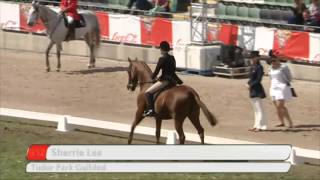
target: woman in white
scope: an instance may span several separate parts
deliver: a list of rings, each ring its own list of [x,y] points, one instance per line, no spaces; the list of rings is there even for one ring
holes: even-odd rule
[[[286,102],[292,98],[292,95],[290,87],[290,83],[292,79],[291,73],[287,65],[281,65],[280,60],[277,58],[272,58],[271,63],[271,67],[269,73],[271,80],[270,95],[272,99],[274,105],[275,105],[280,122],[281,123],[275,127],[281,127],[285,126],[284,119],[288,119],[289,127],[292,128],[293,124],[289,113],[287,107],[286,109],[285,102]]]
[[[251,100],[252,106],[254,110],[255,120],[253,128],[248,130],[250,131],[259,132],[257,131],[266,130],[267,128],[267,122],[265,116],[264,109],[262,105],[262,100],[266,97],[264,89],[261,83],[264,73],[263,67],[260,63],[259,58],[259,53],[258,51],[255,51],[251,52],[251,66],[249,78],[247,85],[249,91],[249,95]]]

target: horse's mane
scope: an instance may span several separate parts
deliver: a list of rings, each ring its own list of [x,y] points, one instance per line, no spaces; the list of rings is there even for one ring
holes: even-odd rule
[[[142,66],[142,68],[144,68],[151,76],[152,72],[150,68],[145,62],[141,61],[135,61],[136,63]]]
[[[40,7],[46,10],[47,13],[59,14],[57,12],[47,6],[42,4],[38,4],[38,7]]]

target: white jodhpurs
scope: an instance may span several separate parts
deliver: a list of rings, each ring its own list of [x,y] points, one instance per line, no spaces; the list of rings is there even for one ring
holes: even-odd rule
[[[262,99],[260,98],[251,98],[251,101],[254,112],[255,120],[254,124],[254,128],[259,129],[266,130],[267,128],[267,121],[265,115],[264,109],[262,103]]]

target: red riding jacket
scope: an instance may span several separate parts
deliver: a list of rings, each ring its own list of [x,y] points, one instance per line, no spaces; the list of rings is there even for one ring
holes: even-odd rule
[[[60,6],[61,10],[62,10],[68,13],[67,15],[72,17],[73,18],[75,19],[73,20],[80,20],[80,16],[77,11],[77,5],[78,1],[76,0],[61,0]]]

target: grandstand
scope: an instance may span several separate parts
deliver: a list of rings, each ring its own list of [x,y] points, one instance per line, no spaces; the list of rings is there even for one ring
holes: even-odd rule
[[[216,5],[214,10],[208,10],[208,15],[211,19],[211,21],[228,22],[236,24],[240,24],[261,25],[271,27],[291,29],[304,31],[307,29],[300,25],[290,25],[287,23],[289,17],[293,15],[292,9],[294,6],[294,0],[206,0],[207,3]],[[111,12],[124,13],[129,13],[127,6],[130,0],[79,0],[79,6],[83,9],[98,9]],[[170,0],[170,12],[166,13],[160,12],[155,14],[158,16],[165,14],[170,15],[165,17],[181,18],[185,19],[188,18],[191,3],[206,2],[203,0]],[[39,0],[46,4],[58,5],[59,0]],[[130,10],[137,12],[134,14],[145,15],[148,13],[138,10]],[[4,1],[25,2],[30,2],[33,0],[6,0]],[[311,0],[304,0],[304,2],[307,6],[310,5]]]
[[[193,18],[203,22],[201,10],[193,9],[192,3],[207,2],[209,5],[207,11],[207,17],[208,23],[205,23],[207,27],[206,31],[201,31],[207,35],[204,41],[209,44],[219,42],[228,45],[236,45],[244,48],[249,51],[258,50],[266,56],[269,50],[277,50],[279,56],[287,57],[291,60],[297,62],[319,63],[320,52],[319,51],[320,34],[315,32],[305,32],[319,28],[310,26],[287,24],[288,18],[293,15],[292,9],[294,0],[209,0],[205,1],[197,0],[171,0],[171,12],[156,12],[151,19],[149,11],[134,10],[130,10],[126,7],[129,0],[94,0],[92,1],[80,0],[78,4],[80,9],[89,9],[95,11],[101,20],[102,26],[101,36],[104,41],[118,42],[118,35],[121,31],[121,43],[125,43],[146,46],[158,46],[160,40],[166,39],[174,47],[179,44],[191,44],[190,32],[199,32],[198,25],[194,30],[190,25],[191,13]],[[24,12],[23,3],[15,3],[20,5],[11,10],[9,6],[4,7],[3,11],[14,12],[12,18],[3,18],[2,29],[22,31],[26,29],[30,32],[43,34],[44,30],[43,27],[36,27],[32,29],[26,25],[26,12]],[[128,25],[130,28],[122,32],[122,27],[118,26],[118,17],[122,17],[123,25]],[[56,0],[38,0],[45,4],[58,5],[60,1]],[[134,34],[137,39],[133,41],[123,38],[129,35]],[[33,0],[6,0],[13,2],[26,2],[30,3]],[[305,4],[309,6],[310,0],[306,0]],[[106,19],[113,20],[108,22]],[[13,25],[12,22],[18,22]]]

